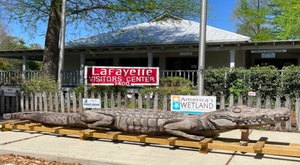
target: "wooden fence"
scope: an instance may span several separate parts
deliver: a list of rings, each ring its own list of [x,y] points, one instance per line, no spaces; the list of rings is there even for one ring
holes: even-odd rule
[[[16,97],[8,97],[4,96],[3,92],[0,92],[0,114],[6,113],[36,111],[69,113],[72,112],[81,112],[85,110],[82,107],[82,98],[85,98],[80,94],[77,95],[73,92],[48,94],[46,93],[29,93],[31,94],[18,93]],[[243,104],[251,107],[262,108],[274,108],[285,107],[291,109],[292,117],[290,121],[276,125],[274,129],[279,130],[284,129],[288,131],[295,130],[300,131],[300,98],[290,98],[289,96],[279,97],[281,96],[261,98],[260,96],[243,98],[244,97],[235,97],[231,95],[227,98],[221,96],[217,97],[217,109],[221,109],[235,105],[239,105]],[[123,109],[158,110],[170,110],[170,96],[165,95],[161,96],[157,94],[141,94],[129,93],[125,94],[117,93],[108,93],[95,93],[89,94],[88,98],[97,98],[101,100],[101,108],[108,108],[115,109],[113,108]]]

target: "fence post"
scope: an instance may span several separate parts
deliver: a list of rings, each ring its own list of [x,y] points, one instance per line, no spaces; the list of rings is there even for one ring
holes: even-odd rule
[[[277,95],[276,97],[275,108],[281,108],[281,101],[280,96]],[[281,129],[281,122],[277,123],[275,123],[275,128],[273,129],[280,131]]]
[[[20,104],[21,112],[24,112],[24,92],[22,91],[20,95]],[[3,104],[2,103],[3,109],[4,111],[4,94],[2,91],[2,94],[3,98],[2,96],[1,101]]]
[[[3,113],[1,114],[5,113],[5,104],[4,95],[4,91],[2,90],[0,90],[1,100],[1,108],[0,113]]]
[[[238,103],[239,105],[243,105],[243,97],[241,93],[238,97]]]
[[[30,111],[34,111],[34,98],[33,93],[30,93]]]
[[[42,96],[43,94],[44,107],[44,111],[47,112],[48,110],[48,101],[47,94],[48,93],[44,92],[43,92]]]
[[[151,105],[150,98],[150,93],[147,93],[146,96],[146,109],[149,110],[150,110],[151,107],[150,103]]]
[[[20,91],[17,91],[16,96],[16,104],[15,109],[16,107],[15,111],[18,112],[20,111]],[[1,95],[1,90],[0,92],[0,97]],[[1,109],[0,111],[1,113]]]
[[[118,92],[117,97],[117,104],[119,110],[121,107],[121,92]]]
[[[53,96],[51,92],[50,92],[48,96],[49,104],[49,110],[50,112],[54,112],[53,101]]]
[[[135,109],[135,93],[133,91],[131,94],[131,106],[132,108],[130,109]]]
[[[106,91],[104,94],[104,108],[107,109],[108,107],[108,93]]]
[[[43,111],[43,99],[41,91],[38,96],[39,96],[39,111]]]
[[[300,99],[298,95],[296,98],[295,108],[296,118],[296,123],[297,125],[296,124],[297,130],[298,131],[300,131]]]
[[[64,96],[63,92],[60,92],[60,100],[61,110],[60,108],[61,112],[61,113],[65,113],[64,100]]]
[[[82,93],[79,93],[78,99],[79,107],[79,112],[82,112],[83,111],[82,104]],[[101,94],[99,94],[98,97],[100,97],[100,104],[101,102]]]
[[[271,101],[270,96],[266,96],[265,108],[267,109],[271,109]]]
[[[154,100],[154,110],[158,110],[158,93],[155,93]]]
[[[69,92],[66,92],[65,97],[66,97],[67,107],[67,111],[69,114],[71,109],[70,100],[70,96]]]
[[[288,108],[292,113],[291,108],[291,103],[289,95],[288,95],[284,98],[286,98],[285,104],[285,108]],[[291,116],[289,120],[285,122],[285,127],[286,131],[291,131]]]
[[[163,97],[163,110],[169,110],[167,109],[168,107],[168,103],[167,96],[165,94]]]
[[[55,99],[54,97],[55,101],[54,100],[55,103],[55,112],[58,112],[59,110],[59,103],[58,92],[55,92]]]
[[[221,94],[220,103],[220,109],[225,109],[225,97],[223,93]]]
[[[124,110],[128,109],[128,100],[127,93],[125,93],[124,100]]]
[[[27,93],[25,96],[25,111],[29,112],[27,111],[29,111],[29,97]]]
[[[34,111],[38,111],[38,94],[36,93],[34,93]]]
[[[247,105],[248,107],[252,107],[253,105],[253,101],[251,96],[248,96],[247,99]]]
[[[256,108],[259,109],[261,108],[261,98],[260,93],[258,96],[257,94],[256,104]]]
[[[142,94],[140,93],[138,93],[138,109],[142,110],[141,109],[143,108],[142,105],[143,104],[142,99]]]
[[[235,106],[234,105],[234,95],[232,94],[230,94],[229,99],[229,107]]]
[[[111,109],[114,109],[115,107],[114,94],[113,90],[111,93]]]
[[[72,95],[72,103],[73,109],[72,107],[73,111],[73,112],[77,112],[77,101],[76,94],[73,90]]]

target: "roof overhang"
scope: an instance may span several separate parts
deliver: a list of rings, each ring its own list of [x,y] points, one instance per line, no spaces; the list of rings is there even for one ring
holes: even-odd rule
[[[64,52],[68,55],[81,54],[90,54],[94,55],[103,54],[124,54],[124,52],[129,53],[146,53],[150,51],[154,53],[157,52],[176,52],[184,50],[194,51],[196,52],[199,50],[198,43],[186,43],[182,44],[170,44],[158,45],[160,44],[154,45],[116,45],[110,46],[92,47],[88,47],[66,48]],[[293,41],[278,41],[256,42],[237,42],[215,43],[217,42],[211,43],[206,43],[206,51],[224,51],[233,49],[238,50],[248,50],[271,49],[300,49],[300,40],[295,40]],[[28,56],[28,59],[35,60],[42,60],[43,53],[44,49],[35,49],[33,50],[5,50],[0,51],[0,57],[7,58],[13,58],[18,59],[23,57],[21,56]]]

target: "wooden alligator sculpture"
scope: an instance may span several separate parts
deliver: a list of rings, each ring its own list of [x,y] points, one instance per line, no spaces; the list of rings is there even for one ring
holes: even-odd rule
[[[289,120],[290,110],[285,108],[271,109],[258,109],[240,106],[216,111],[199,115],[191,115],[183,114],[178,112],[166,111],[138,110],[90,110],[79,113],[66,113],[44,112],[26,112],[7,114],[3,115],[5,119],[20,119],[29,120],[47,125],[61,126],[98,129],[111,130],[117,130],[132,133],[139,133],[156,135],[161,134],[169,134],[195,140],[201,140],[207,137],[212,137],[216,136],[221,132],[229,131],[235,129],[255,128],[261,126]]]

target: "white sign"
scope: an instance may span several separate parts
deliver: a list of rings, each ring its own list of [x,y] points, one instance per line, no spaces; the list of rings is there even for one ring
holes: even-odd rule
[[[83,108],[96,108],[100,109],[101,107],[101,103],[100,99],[93,99],[87,98],[83,98]]]
[[[284,53],[288,51],[285,49],[271,49],[269,50],[251,50],[251,53]]]
[[[201,114],[205,112],[209,112],[217,110],[216,109],[216,97],[214,96],[189,96],[175,95],[171,95],[171,111],[176,111],[185,113],[190,114]]]
[[[271,52],[266,52],[268,53],[261,53],[261,58],[275,58],[276,57],[275,53]]]
[[[6,96],[15,97],[18,91],[19,93],[20,89],[21,88],[10,87],[2,86],[0,89],[1,90],[4,92],[4,96]]]
[[[256,96],[256,92],[254,92],[250,91],[249,93],[248,91],[248,96],[256,97],[254,96]]]

